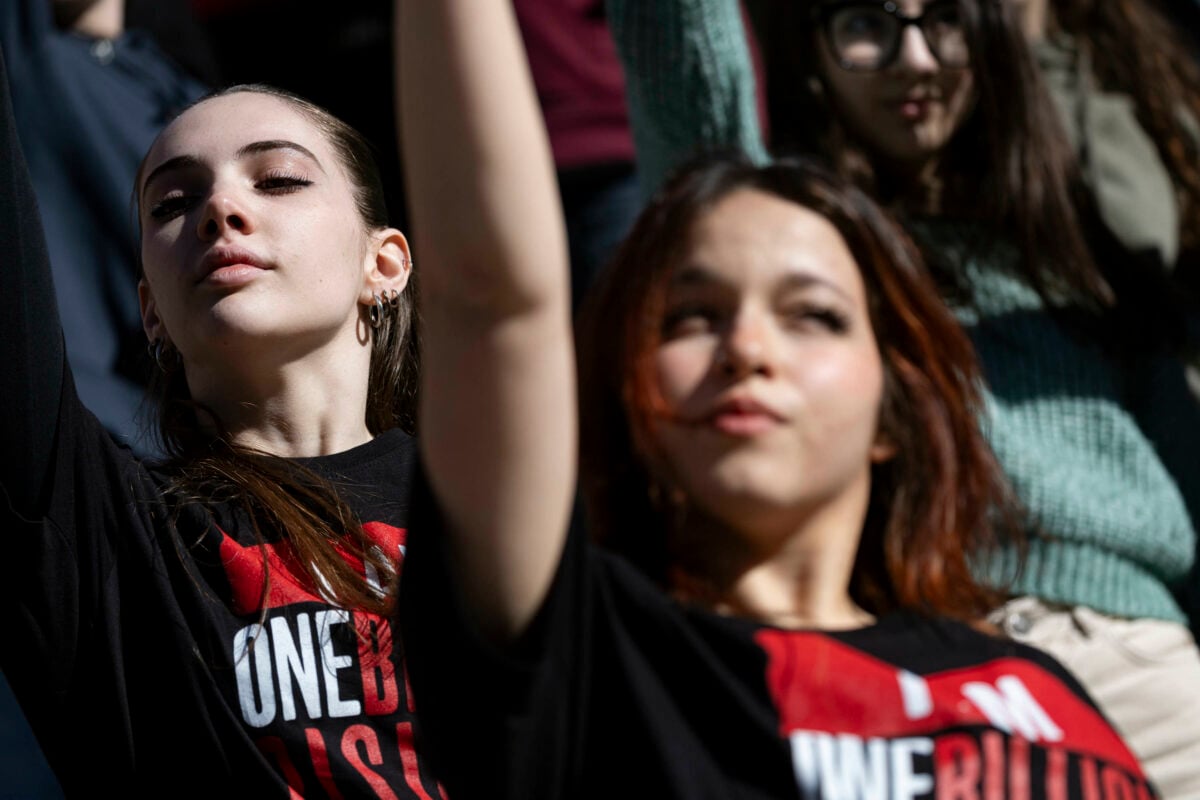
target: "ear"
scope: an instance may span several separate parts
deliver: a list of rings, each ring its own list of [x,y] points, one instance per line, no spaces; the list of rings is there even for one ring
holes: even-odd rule
[[[897,446],[887,434],[881,431],[877,433],[876,438],[869,451],[869,456],[871,464],[881,464],[890,460],[896,456],[897,452]]]
[[[393,291],[403,292],[411,275],[412,261],[407,239],[398,229],[386,228],[374,232],[364,263],[364,287],[359,299],[361,304],[370,305],[374,294],[389,296]]]
[[[139,303],[143,329],[148,341],[152,342],[159,339],[167,339],[167,334],[164,326],[158,314],[156,305],[151,288],[143,277],[137,284]]]

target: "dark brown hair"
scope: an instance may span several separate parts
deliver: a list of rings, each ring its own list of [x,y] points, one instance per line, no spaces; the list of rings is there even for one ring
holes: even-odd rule
[[[383,614],[390,610],[394,595],[381,596],[347,559],[372,566],[380,576],[395,575],[395,564],[366,535],[359,520],[331,483],[298,463],[234,444],[215,413],[192,399],[178,354],[164,358],[148,389],[157,412],[158,436],[168,459],[166,469],[173,475],[168,494],[178,509],[187,504],[234,503],[246,512],[261,549],[269,538],[283,540],[316,587],[328,587],[324,594],[337,604]],[[373,329],[366,416],[368,430],[375,435],[397,427],[410,431],[414,428],[419,353],[415,321],[415,275],[410,275],[408,286],[377,329]],[[354,187],[356,207],[367,232],[387,227],[388,215],[382,186],[369,143],[351,127],[310,101],[273,87],[255,84],[234,86],[206,96],[191,107],[214,98],[239,93],[261,94],[284,100],[314,124],[330,144]],[[263,548],[265,579],[261,597],[265,599],[269,590],[269,565]],[[135,186],[140,187],[145,165],[143,161]]]
[[[912,243],[873,201],[846,181],[805,161],[783,162],[762,169],[733,157],[698,162],[677,175],[645,210],[586,305],[579,329],[583,488],[600,540],[625,555],[665,586],[677,555],[672,553],[668,533],[686,509],[666,500],[680,490],[663,484],[652,427],[658,402],[653,357],[661,338],[661,322],[669,279],[686,258],[694,223],[723,198],[740,188],[762,191],[822,214],[842,234],[863,275],[871,323],[880,348],[886,380],[879,429],[896,447],[895,458],[873,467],[872,494],[850,589],[858,601],[875,614],[901,608],[973,620],[994,606],[997,596],[972,578],[971,560],[995,544],[997,523],[1012,506],[1006,483],[978,427],[981,410],[976,361],[969,340],[941,300]]]
[[[1096,312],[1111,305],[1115,297],[1104,270],[1096,261],[1087,237],[1098,219],[1057,114],[1015,16],[1014,3],[998,0],[958,0],[967,38],[977,94],[976,106],[945,148],[939,161],[937,197],[883,170],[837,119],[818,70],[818,34],[811,13],[820,0],[771,4],[766,40],[769,73],[768,96],[775,150],[821,154],[843,175],[908,217],[932,216],[982,223],[990,231],[1014,242],[1021,252],[1018,266],[1036,289],[1054,305],[1077,304]],[[953,272],[934,252],[925,253],[932,268]]]
[[[1200,125],[1200,68],[1188,46],[1157,0],[1052,0],[1053,24],[1073,35],[1081,47],[1086,48],[1100,88],[1126,95],[1135,104],[1138,120],[1154,141],[1175,186],[1181,219],[1181,249],[1190,268],[1197,269],[1200,249],[1200,143],[1185,121],[1187,115],[1193,125]],[[1195,286],[1200,287],[1200,276],[1191,276]]]

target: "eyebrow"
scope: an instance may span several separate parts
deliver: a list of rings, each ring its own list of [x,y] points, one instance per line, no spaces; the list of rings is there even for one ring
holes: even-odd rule
[[[309,159],[324,173],[324,168],[320,161],[310,150],[299,144],[288,140],[266,140],[249,143],[239,148],[235,155],[237,159],[256,154],[281,150],[291,150]],[[153,169],[143,181],[141,190],[143,194],[156,179],[166,173],[203,166],[203,162],[193,155],[182,155],[167,160]]]
[[[709,286],[727,286],[730,282],[701,265],[689,265],[678,271],[668,284],[673,288],[683,289],[697,287],[701,288]],[[784,290],[793,289],[804,289],[816,286],[824,287],[838,294],[848,300],[852,299],[850,294],[841,286],[819,275],[814,274],[802,268],[791,271],[778,282],[776,288]]]

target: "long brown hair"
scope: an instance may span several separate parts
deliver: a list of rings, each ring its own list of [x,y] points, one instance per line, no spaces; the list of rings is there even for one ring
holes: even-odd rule
[[[303,566],[313,586],[338,605],[384,614],[391,609],[394,591],[381,595],[347,559],[372,567],[379,576],[395,576],[394,555],[383,554],[364,533],[361,522],[329,481],[294,461],[239,446],[229,438],[215,412],[192,399],[178,354],[167,354],[161,361],[148,390],[156,411],[158,435],[167,459],[165,468],[171,477],[167,495],[177,511],[186,505],[231,502],[246,512],[262,552],[265,576],[261,597],[265,601],[271,580],[265,546],[268,539],[280,539],[292,552],[292,562]],[[410,275],[408,286],[373,332],[365,423],[375,436],[396,427],[412,432],[415,422],[418,358],[415,301],[415,275]],[[317,105],[288,92],[260,84],[234,86],[209,95],[192,104],[235,93],[263,94],[283,100],[311,121],[326,138],[351,181],[356,206],[366,231],[387,227],[388,217],[382,184],[369,143],[357,131]],[[141,185],[144,161],[135,185]]]
[[[1016,18],[1014,3],[991,0],[959,0],[977,92],[975,107],[943,151],[938,170],[938,195],[935,199],[886,172],[838,121],[817,65],[818,32],[811,12],[820,0],[771,4],[765,43],[769,75],[768,96],[775,150],[821,154],[842,174],[906,217],[930,216],[980,223],[988,230],[1012,241],[1020,251],[1018,265],[1032,286],[1055,305],[1076,304],[1097,313],[1114,302],[1113,290],[1088,238],[1099,217],[1082,179],[1069,143]],[[943,272],[955,271],[932,252],[925,252],[930,266]]]
[[[1053,24],[1073,35],[1081,46],[1090,50],[1090,61],[1100,88],[1126,95],[1135,104],[1138,120],[1154,141],[1175,186],[1181,219],[1181,249],[1193,270],[1200,246],[1200,145],[1194,131],[1189,131],[1185,117],[1190,116],[1191,125],[1200,125],[1200,71],[1194,55],[1157,0],[1052,0]],[[1200,278],[1192,277],[1199,287]]]
[[[646,208],[586,305],[579,325],[583,491],[600,540],[622,553],[665,586],[674,560],[667,533],[688,508],[677,487],[664,486],[652,427],[658,402],[653,357],[661,338],[661,320],[670,276],[685,260],[695,220],[732,192],[748,188],[768,193],[820,213],[839,230],[860,267],[867,293],[870,321],[880,347],[886,380],[879,429],[896,446],[896,457],[873,468],[872,493],[850,588],[856,599],[874,614],[900,608],[973,620],[994,606],[998,596],[972,578],[971,561],[996,543],[998,526],[1012,508],[1007,485],[978,427],[981,410],[976,361],[969,340],[941,300],[913,244],[873,201],[846,181],[805,161],[781,162],[763,169],[734,157],[703,161],[679,173]]]

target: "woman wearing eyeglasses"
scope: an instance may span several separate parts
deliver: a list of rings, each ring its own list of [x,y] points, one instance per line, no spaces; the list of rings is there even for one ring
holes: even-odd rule
[[[773,150],[818,154],[901,215],[921,246],[948,300],[969,332],[984,365],[987,406],[983,428],[1027,511],[1029,542],[1022,570],[1017,546],[977,567],[980,574],[1012,596],[995,618],[1012,635],[1050,650],[1076,673],[1130,742],[1167,796],[1200,796],[1200,656],[1187,626],[1200,618],[1196,557],[1200,493],[1200,412],[1186,390],[1174,313],[1154,271],[1137,266],[1099,222],[1016,21],[1014,3],[987,0],[776,2],[769,7],[767,49]],[[641,173],[653,186],[677,163],[698,149],[737,146],[763,162],[769,157],[754,111],[754,76],[734,0],[610,0],[611,23],[625,63]]]

